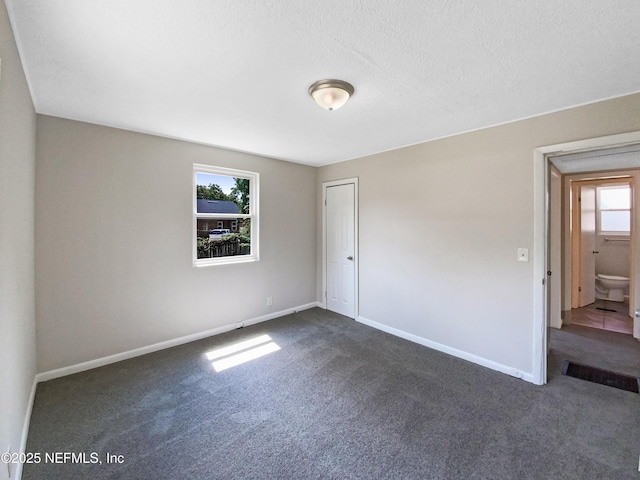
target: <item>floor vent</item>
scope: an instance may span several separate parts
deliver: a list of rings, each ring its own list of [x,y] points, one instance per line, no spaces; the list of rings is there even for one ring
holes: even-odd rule
[[[564,361],[562,374],[568,376],[628,391],[636,393],[639,393],[639,378],[621,374],[589,366],[583,365],[574,362]]]

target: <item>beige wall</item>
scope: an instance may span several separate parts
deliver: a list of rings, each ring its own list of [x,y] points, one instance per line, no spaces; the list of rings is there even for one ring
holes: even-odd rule
[[[254,318],[316,301],[316,168],[231,151],[46,116],[38,116],[36,189],[37,339],[40,372],[68,366]],[[260,178],[260,262],[197,268],[192,267],[192,163],[208,164],[259,172]],[[266,296],[273,296],[273,306],[266,307]]]
[[[20,450],[23,425],[36,369],[34,300],[34,188],[36,117],[4,3],[0,1],[0,52],[1,66],[0,89],[0,338],[3,342],[0,351],[0,452],[4,452],[10,443],[14,452]],[[0,479],[8,478],[6,464],[0,464]]]
[[[533,152],[536,147],[632,131],[640,130],[640,94],[594,104],[323,167],[319,170],[318,183],[349,177],[359,176],[360,238],[360,316],[436,343],[521,372],[526,376],[533,374],[533,304],[534,278],[533,274],[534,214],[534,173]],[[530,263],[520,263],[516,260],[518,247],[530,249]],[[321,298],[321,280],[319,276],[317,298]],[[318,251],[318,272],[321,266],[321,255]]]

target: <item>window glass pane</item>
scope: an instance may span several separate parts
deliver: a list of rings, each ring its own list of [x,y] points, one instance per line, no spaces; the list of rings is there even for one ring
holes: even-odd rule
[[[607,232],[630,232],[630,211],[602,211],[600,217],[601,221],[600,230]]]
[[[613,209],[630,209],[630,188],[627,186],[621,186],[619,187],[599,188],[600,198],[600,209],[604,210]]]
[[[232,219],[228,218],[223,219],[209,218],[197,218],[197,258],[212,258],[251,254],[251,221],[247,218]],[[237,230],[235,233],[233,230],[234,223]],[[222,228],[218,225],[222,224]]]
[[[249,199],[250,179],[215,174],[196,172],[197,208],[197,213],[236,213],[249,214]]]
[[[259,173],[237,170],[228,168],[194,164],[194,187],[192,195],[194,204],[193,219],[195,226],[192,232],[193,266],[208,266],[253,261],[259,261],[258,220],[257,194],[259,179]]]

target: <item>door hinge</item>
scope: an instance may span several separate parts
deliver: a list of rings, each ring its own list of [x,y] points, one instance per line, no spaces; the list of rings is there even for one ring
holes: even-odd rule
[[[545,280],[543,277],[542,282],[543,287],[545,284]]]
[[[580,285],[578,288],[579,293],[580,292],[582,291]]]

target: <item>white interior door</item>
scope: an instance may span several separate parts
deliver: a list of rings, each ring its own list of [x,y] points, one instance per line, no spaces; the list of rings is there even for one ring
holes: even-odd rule
[[[596,188],[592,186],[582,186],[580,190],[580,212],[581,217],[580,228],[580,277],[579,300],[579,308],[595,302],[595,255],[597,254],[596,247]]]
[[[326,286],[327,309],[355,319],[355,184],[350,184],[327,187],[326,192]]]

